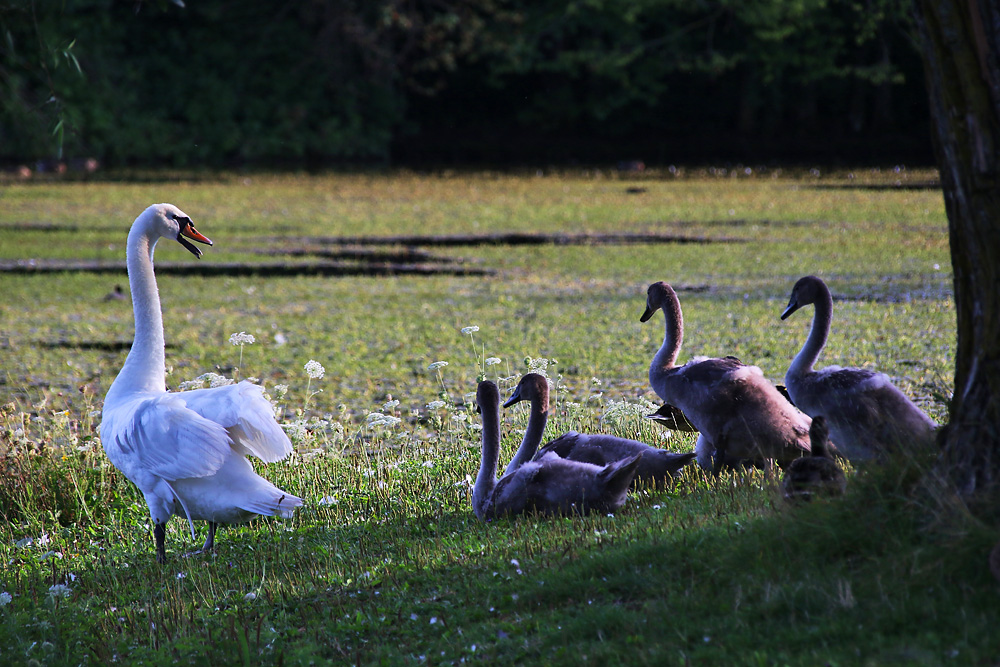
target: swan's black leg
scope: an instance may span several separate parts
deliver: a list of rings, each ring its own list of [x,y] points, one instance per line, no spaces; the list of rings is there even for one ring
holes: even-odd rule
[[[210,521],[208,524],[208,535],[204,544],[200,552],[210,552],[214,547],[214,540],[215,534],[218,524]]]
[[[166,563],[165,550],[165,529],[164,524],[156,523],[153,531],[156,551],[156,559],[158,563]]]
[[[713,476],[718,477],[725,463],[727,450],[727,445],[725,437],[720,437],[716,443],[712,443],[716,446],[714,457]]]

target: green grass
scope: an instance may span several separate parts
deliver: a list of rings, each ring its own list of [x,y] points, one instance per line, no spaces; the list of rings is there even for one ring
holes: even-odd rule
[[[457,247],[432,251],[496,270],[494,277],[217,278],[161,276],[170,388],[207,372],[261,379],[294,430],[296,454],[263,470],[268,479],[307,500],[293,520],[262,520],[220,531],[215,555],[183,557],[201,544],[178,518],[168,526],[166,567],[155,564],[148,515],[140,493],[106,461],[96,436],[102,397],[126,355],[106,344],[131,341],[131,306],[102,298],[124,274],[0,275],[0,476],[0,590],[13,596],[0,610],[0,662],[165,664],[456,663],[466,661],[574,664],[991,664],[1000,658],[1000,642],[993,628],[998,587],[985,566],[997,532],[916,484],[928,462],[910,462],[910,470],[854,475],[848,497],[790,511],[761,474],[711,481],[693,469],[671,490],[642,489],[614,516],[546,520],[528,517],[482,525],[471,513],[469,482],[479,466],[478,419],[468,404],[485,356],[503,360],[485,371],[507,392],[529,357],[547,359],[560,388],[550,435],[572,428],[625,435],[688,451],[695,439],[665,432],[636,416],[653,396],[646,378],[649,360],[663,336],[662,321],[639,324],[647,284],[658,279],[695,289],[680,290],[687,328],[683,356],[736,354],[779,382],[808,329],[809,312],[778,320],[796,278],[810,272],[824,277],[838,297],[831,340],[820,362],[883,369],[934,418],[945,419],[955,348],[947,226],[940,191],[814,188],[927,180],[929,172],[876,173],[715,175],[689,170],[624,180],[613,173],[240,175],[141,182],[11,183],[0,187],[0,258],[122,259],[128,224],[149,202],[175,202],[216,242],[202,261],[263,261],[251,249],[287,246],[290,237],[453,233],[652,231],[741,241],[697,245]],[[519,442],[527,412],[521,406],[504,412],[504,462]],[[195,262],[182,248],[161,243],[157,261]],[[369,426],[366,416],[378,411],[401,418],[396,426]],[[327,376],[310,382],[302,366],[312,358],[324,365]],[[241,352],[226,341],[238,330],[258,338]],[[62,225],[49,231],[25,229],[25,222]],[[60,583],[70,588],[67,598],[49,593]],[[479,325],[471,340],[459,329]],[[426,366],[448,360],[438,374]]]

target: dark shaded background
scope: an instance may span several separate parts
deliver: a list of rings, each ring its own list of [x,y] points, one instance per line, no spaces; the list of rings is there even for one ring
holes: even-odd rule
[[[926,95],[909,16],[899,4],[881,0],[588,1],[464,0],[375,2],[325,0],[279,3],[189,0],[184,8],[170,1],[79,0],[75,2],[0,0],[0,162],[8,166],[42,160],[96,157],[104,166],[315,167],[355,164],[431,166],[617,163],[634,159],[657,164],[727,161],[748,163],[932,163]]]

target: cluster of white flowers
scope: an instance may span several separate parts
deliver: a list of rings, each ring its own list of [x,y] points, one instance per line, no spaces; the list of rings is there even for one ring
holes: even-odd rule
[[[634,403],[630,403],[623,399],[619,401],[612,399],[608,401],[607,407],[601,418],[602,423],[606,421],[617,423],[633,418],[641,418],[645,412],[641,405]]]
[[[205,387],[206,383],[212,388],[234,384],[234,380],[223,376],[213,372],[209,372],[199,376],[194,380],[181,382],[179,386],[180,390],[199,389]]]
[[[600,420],[602,424],[612,428],[631,423],[634,427],[637,422],[642,424],[644,415],[654,412],[659,406],[641,397],[637,403],[631,403],[623,399],[619,401],[609,400]],[[656,432],[669,439],[670,431],[666,429],[657,429]]]
[[[69,597],[73,591],[69,586],[62,584],[56,584],[49,587],[48,593],[53,599],[60,598]]]
[[[503,361],[499,358],[495,357],[490,357],[485,360],[485,366],[491,366],[499,364]]]
[[[437,410],[445,407],[446,403],[441,400],[435,400],[425,405],[428,410]]]
[[[435,361],[428,365],[427,370],[433,371],[438,370],[449,365],[447,361]]]
[[[273,388],[275,395],[275,397],[279,399],[283,397],[287,394],[289,387],[287,384],[276,384]]]
[[[320,363],[314,360],[311,360],[305,364],[304,369],[310,379],[322,379],[325,374],[325,369]]]
[[[387,415],[378,412],[374,412],[367,415],[366,422],[369,427],[384,426],[391,427],[401,423],[401,419],[391,415]]]
[[[0,607],[5,606],[12,602],[12,597],[9,592],[3,591],[5,592],[0,593]]]
[[[245,332],[240,332],[238,333],[233,333],[229,339],[230,344],[237,346],[253,344],[256,341],[254,336]]]
[[[527,368],[527,373],[536,373],[544,377],[548,377],[547,372],[548,365],[556,365],[556,360],[544,358],[533,358],[528,356],[524,358],[524,363]]]
[[[383,411],[390,411],[398,406],[400,403],[398,400],[394,399],[389,394],[388,400],[382,405]]]
[[[306,440],[308,433],[306,426],[306,421],[301,419],[293,422],[285,423],[281,425],[293,443],[300,443]]]
[[[471,335],[471,334],[479,331],[479,327],[474,325],[472,326],[467,326],[461,329],[461,333],[465,335]]]

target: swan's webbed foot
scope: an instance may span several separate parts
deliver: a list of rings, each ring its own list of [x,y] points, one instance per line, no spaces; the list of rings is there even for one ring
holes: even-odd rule
[[[155,542],[156,556],[156,561],[161,564],[166,562],[165,551],[165,529],[164,524],[156,523],[153,532]]]

